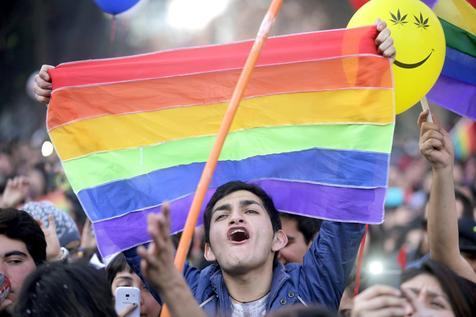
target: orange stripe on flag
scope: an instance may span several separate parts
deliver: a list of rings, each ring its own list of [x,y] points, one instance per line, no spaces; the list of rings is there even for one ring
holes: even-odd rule
[[[48,130],[73,121],[113,114],[120,114],[159,110],[177,107],[226,102],[230,98],[234,84],[238,78],[240,70],[206,73],[186,76],[127,82],[107,85],[65,88],[54,92],[52,100],[53,106],[48,117]],[[392,88],[391,74],[388,70],[388,60],[378,56],[351,57],[290,64],[260,67],[255,70],[245,93],[245,97],[263,96],[276,94],[341,89],[360,87]]]

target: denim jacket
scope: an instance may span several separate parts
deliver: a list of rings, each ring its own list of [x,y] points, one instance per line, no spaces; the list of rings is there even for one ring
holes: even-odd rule
[[[305,305],[310,304],[320,304],[331,310],[337,310],[349,275],[352,269],[356,255],[364,230],[364,225],[360,224],[323,221],[319,234],[312,244],[305,256],[303,264],[291,264],[283,265],[275,262],[273,270],[273,277],[266,310],[268,312],[290,305],[300,303]],[[184,268],[184,276],[198,303],[209,316],[231,316],[231,301],[220,269],[217,264],[212,264],[201,271],[188,265]],[[125,252],[128,261],[136,272],[140,269],[138,257],[130,252]]]

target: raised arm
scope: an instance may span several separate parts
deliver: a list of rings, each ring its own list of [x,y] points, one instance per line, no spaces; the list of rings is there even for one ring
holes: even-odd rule
[[[332,310],[337,310],[349,276],[353,266],[364,231],[365,225],[354,223],[342,223],[331,221],[323,221],[319,234],[304,257],[303,264],[301,268],[300,280],[301,288],[303,292],[304,300],[310,303],[318,303]]]
[[[419,144],[422,155],[427,159],[431,166],[432,170],[432,183],[430,197],[428,204],[428,230],[431,258],[445,264],[457,274],[476,283],[476,274],[470,265],[462,256],[459,251],[458,228],[458,221],[456,211],[456,205],[453,174],[453,167],[454,157],[453,148],[451,141],[447,132],[437,124],[426,122],[429,112],[425,111],[420,114],[418,121],[420,128],[420,139]]]
[[[141,246],[137,250],[138,254],[142,257],[141,264],[141,270],[146,278],[157,290],[160,294],[162,300],[167,304],[172,316],[191,316],[204,317],[206,316],[197,303],[191,291],[182,275],[174,266],[174,249],[170,237],[170,228],[169,207],[164,206],[160,215],[149,215],[148,220],[148,231],[153,240],[147,249]]]

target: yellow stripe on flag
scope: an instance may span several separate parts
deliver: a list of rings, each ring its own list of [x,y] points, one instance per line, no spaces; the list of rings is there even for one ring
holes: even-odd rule
[[[86,155],[95,152],[123,149],[161,143],[174,140],[215,134],[225,113],[226,103],[176,108],[153,112],[146,112],[123,115],[113,115],[80,121],[56,128],[50,131],[50,135],[62,160],[66,160]],[[346,123],[353,124],[357,123],[384,124],[392,123],[394,119],[394,114],[391,107],[382,107],[382,104],[388,104],[393,98],[393,91],[389,89],[363,89],[359,90],[341,90],[275,95],[243,100],[231,130],[235,131],[258,127],[330,123]]]

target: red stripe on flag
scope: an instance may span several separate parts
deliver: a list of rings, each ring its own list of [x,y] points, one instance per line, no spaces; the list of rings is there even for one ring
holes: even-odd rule
[[[83,61],[62,64],[49,72],[52,77],[54,90],[62,87],[116,82],[167,77],[242,68],[252,45],[251,41],[223,45],[199,47],[166,51],[142,55],[111,59]],[[345,55],[364,54],[377,54],[374,39],[377,33],[375,26],[350,29],[345,29],[307,33],[270,38],[265,45],[256,66],[279,64],[306,61]]]

